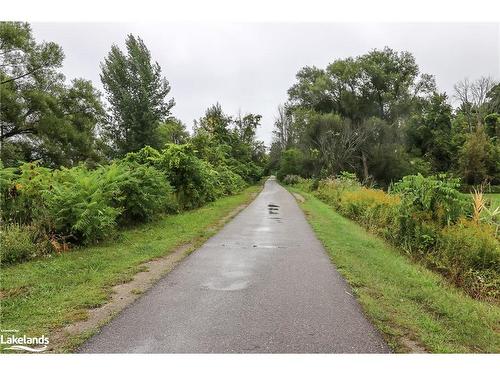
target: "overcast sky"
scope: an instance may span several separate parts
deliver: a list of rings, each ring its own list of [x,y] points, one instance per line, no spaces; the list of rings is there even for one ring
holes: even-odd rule
[[[258,136],[269,144],[277,106],[286,101],[288,88],[294,83],[296,73],[302,66],[313,65],[322,68],[335,59],[363,54],[375,48],[379,49],[388,46],[396,50],[405,50],[413,53],[422,71],[434,75],[440,90],[452,94],[454,83],[466,77],[474,79],[484,75],[500,79],[500,24],[395,24],[365,24],[343,23],[317,24],[258,24],[114,23],[32,23],[36,39],[56,42],[62,46],[66,55],[63,71],[68,79],[82,77],[91,80],[102,91],[99,75],[99,64],[107,54],[112,44],[123,46],[126,35],[132,33],[141,37],[151,51],[154,60],[158,61],[172,88],[171,95],[177,101],[172,113],[191,128],[193,120],[201,117],[208,106],[220,101],[225,112],[234,115],[241,111],[261,114],[263,118]]]

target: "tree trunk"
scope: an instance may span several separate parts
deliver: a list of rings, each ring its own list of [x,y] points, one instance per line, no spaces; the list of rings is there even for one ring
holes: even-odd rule
[[[363,174],[364,182],[366,183],[369,179],[369,174],[368,169],[367,158],[364,152],[361,153],[361,154],[363,166]]]

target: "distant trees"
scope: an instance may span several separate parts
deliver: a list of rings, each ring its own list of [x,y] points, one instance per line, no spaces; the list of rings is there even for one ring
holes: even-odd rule
[[[270,169],[283,172],[282,167],[290,164],[290,155],[287,150],[300,150],[302,155],[300,175],[319,177],[335,174],[345,170],[356,173],[361,180],[372,182],[385,186],[407,174],[449,172],[463,178],[464,182],[475,183],[480,179],[500,184],[500,166],[492,159],[498,156],[498,135],[500,131],[500,116],[497,112],[500,101],[500,88],[491,78],[481,78],[472,82],[465,80],[455,86],[455,94],[461,105],[454,111],[446,95],[437,92],[434,77],[421,73],[413,56],[407,52],[397,52],[387,47],[382,50],[374,50],[361,56],[335,60],[324,69],[313,67],[304,67],[296,74],[297,81],[288,91],[289,101],[278,110],[270,153]],[[473,164],[478,167],[475,174]]]
[[[62,64],[64,57],[61,47],[52,42],[37,43],[34,39],[29,24],[16,22],[0,22],[0,129],[1,159],[5,165],[13,165],[22,160],[40,160],[46,165],[54,166],[59,165],[70,166],[82,161],[96,161],[101,157],[96,136],[96,126],[102,121],[104,114],[103,106],[99,94],[89,81],[81,79],[73,80],[70,85],[66,85],[64,76],[58,70]]]
[[[260,124],[261,116],[253,114],[239,115],[235,117],[225,114],[219,102],[207,109],[204,116],[195,122],[194,127],[194,133],[191,141],[195,147],[199,156],[209,161],[213,165],[218,166],[226,166],[246,180],[254,180],[260,177],[263,171],[263,166],[267,160],[263,142],[256,139],[256,130]]]
[[[158,128],[160,124],[169,118],[171,109],[175,103],[173,99],[167,99],[170,89],[169,83],[161,74],[161,69],[158,63],[152,61],[151,53],[141,39],[129,34],[126,40],[126,53],[113,44],[110,52],[101,65],[101,80],[105,88],[108,100],[111,106],[111,118],[105,129],[116,156],[123,155],[129,152],[136,151],[147,145],[160,148],[161,139],[158,135]]]

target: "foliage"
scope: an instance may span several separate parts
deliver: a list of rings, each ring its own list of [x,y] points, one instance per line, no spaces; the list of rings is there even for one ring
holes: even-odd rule
[[[390,195],[380,190],[362,187],[353,191],[346,191],[341,195],[339,205],[339,211],[344,215],[357,221],[365,227],[382,236],[389,239],[394,236],[394,228],[397,227],[397,222],[400,205],[400,197],[396,195]]]
[[[189,139],[189,134],[186,129],[186,127],[179,119],[171,118],[166,121],[158,126],[156,130],[157,134],[156,136],[158,144],[162,147],[168,143],[181,144],[186,143]]]
[[[177,210],[177,203],[174,197],[173,189],[165,178],[164,174],[152,167],[131,162],[125,162],[121,161],[110,165],[102,169],[102,183],[106,186],[111,186],[116,185],[117,189],[117,193],[113,198],[112,202],[113,206],[121,209],[119,220],[124,223],[145,222],[152,220],[158,214],[164,212],[175,213]]]
[[[299,175],[302,171],[302,164],[304,159],[304,155],[300,150],[292,148],[287,150],[283,153],[282,158],[280,164],[280,168],[277,174],[277,179],[281,180],[288,175]]]
[[[17,224],[8,224],[0,227],[0,263],[5,264],[9,264],[22,262],[43,254],[45,244],[38,240],[36,232],[32,227],[24,226]]]
[[[394,184],[391,191],[401,196],[401,207],[399,211],[398,239],[409,252],[421,254],[429,251],[435,246],[441,228],[456,222],[470,212],[472,206],[457,189],[460,185],[458,180],[450,178],[444,175],[425,177],[421,175],[404,176],[400,182]]]
[[[158,165],[165,174],[175,189],[177,198],[180,204],[184,208],[191,208],[198,207],[207,202],[214,200],[217,196],[216,185],[217,187],[216,174],[207,162],[203,161],[196,157],[191,144],[179,145],[170,144],[162,151]]]
[[[34,39],[29,24],[16,22],[0,22],[0,95],[2,103],[0,110],[0,127],[1,158],[5,165],[12,166],[17,165],[20,160],[30,161],[39,160],[46,166],[74,165],[81,161],[96,161],[101,158],[99,143],[96,138],[95,128],[103,120],[104,112],[99,93],[95,90],[90,81],[79,79],[73,80],[70,86],[65,83],[65,78],[58,70],[62,64],[64,54],[60,46],[52,42],[37,43]]]
[[[464,181],[468,184],[479,184],[488,181],[500,182],[500,150],[499,145],[495,145],[486,134],[483,127],[478,127],[475,132],[465,136],[465,141],[459,155],[459,166],[460,172],[464,177]]]
[[[167,80],[161,76],[160,64],[152,62],[150,52],[142,40],[142,39],[129,34],[125,42],[126,46],[126,54],[114,44],[101,66],[101,80],[107,93],[107,97],[112,109],[112,119],[106,128],[107,135],[117,155],[121,156],[129,152],[136,151],[147,145],[159,147],[164,138],[158,136],[160,123],[167,119],[174,104],[173,98],[167,101],[166,98],[170,91],[170,86]]]
[[[425,177],[421,175],[417,175],[405,176],[401,181],[394,184],[391,190],[394,193],[400,194],[402,198],[402,204],[405,206],[404,211],[430,213],[429,219],[435,221],[440,225],[448,225],[455,222],[462,216],[469,213],[471,207],[466,199],[458,190],[460,184],[458,179],[448,177],[447,175],[442,174],[435,176]]]
[[[45,189],[41,194],[46,203],[46,207],[49,219],[49,230],[58,234],[66,239],[86,244],[100,241],[112,235],[116,228],[116,221],[122,210],[121,208],[113,207],[111,202],[114,196],[119,194],[117,184],[107,185],[102,178],[100,171],[89,171],[83,167],[55,170],[52,176],[52,184],[49,189]]]
[[[471,221],[462,220],[455,225],[447,227],[441,232],[437,247],[438,251],[433,252],[431,259],[436,267],[443,268],[450,278],[458,285],[463,287],[476,297],[489,297],[493,299],[498,299],[500,291],[500,243],[495,237],[493,228],[488,225],[475,223]]]
[[[497,299],[500,280],[500,252],[498,239],[495,233],[495,226],[486,221],[483,215],[478,223],[466,218],[473,215],[472,204],[468,201],[468,197],[457,190],[458,180],[447,177],[443,175],[426,177],[421,175],[407,176],[392,186],[390,193],[361,186],[352,173],[344,174],[319,181],[315,195],[343,215],[355,221],[399,247],[415,258],[440,272],[473,296],[480,298]],[[305,188],[301,183],[300,188]]]
[[[354,173],[366,184],[374,184],[386,188],[406,175],[421,174],[426,176],[445,172],[460,177],[466,183],[477,184],[487,180],[495,185],[500,183],[500,154],[498,143],[498,101],[499,85],[490,78],[483,77],[473,82],[465,81],[457,85],[456,96],[462,104],[455,110],[449,103],[448,94],[437,92],[434,77],[421,73],[414,57],[408,52],[397,52],[387,47],[381,50],[373,50],[360,56],[335,60],[323,69],[305,66],[296,74],[296,81],[288,91],[288,101],[279,107],[267,169],[272,173],[279,173],[281,166],[287,164],[288,150],[295,149],[302,151],[303,157],[292,173],[305,177],[320,179],[337,174],[344,169]]]
[[[294,185],[299,183],[302,181],[302,177],[301,177],[297,175],[289,174],[291,175],[287,175],[283,178],[282,182],[287,185]]]
[[[242,177],[234,172],[226,166],[222,166],[217,169],[218,177],[218,182],[224,195],[229,195],[234,194],[240,191],[244,188],[246,184]]]
[[[498,353],[500,349],[500,336],[497,329],[500,318],[500,308],[498,304],[473,299],[449,283],[440,275],[427,269],[402,254],[382,240],[372,235],[352,221],[343,217],[309,193],[298,190],[305,200],[301,206],[306,213],[307,219],[339,271],[352,287],[364,311],[378,329],[395,352],[412,352],[416,350],[437,353],[463,353],[467,352],[484,353]],[[473,290],[468,291],[474,296]]]
[[[26,224],[39,220],[44,217],[46,204],[43,198],[43,191],[49,189],[52,183],[51,170],[41,166],[36,162],[31,163],[24,163],[18,169],[14,168],[8,168],[2,169],[2,186],[2,221]]]
[[[252,183],[258,181],[263,175],[263,166],[266,162],[265,148],[262,142],[256,140],[256,129],[260,125],[261,115],[248,114],[234,118],[224,113],[222,106],[218,103],[208,108],[204,116],[195,122],[194,133],[191,142],[199,158],[207,161],[216,168],[222,165],[229,167],[233,172],[239,175],[247,182]]]

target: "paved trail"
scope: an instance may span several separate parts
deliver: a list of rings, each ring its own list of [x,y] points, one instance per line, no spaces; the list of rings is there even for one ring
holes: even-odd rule
[[[329,352],[354,353],[389,352],[386,344],[362,313],[348,286],[335,269],[307,222],[294,197],[271,178],[263,190],[253,202],[219,232],[92,338],[81,348],[81,352],[95,352],[184,353],[205,352],[226,353],[230,352],[303,353]]]

